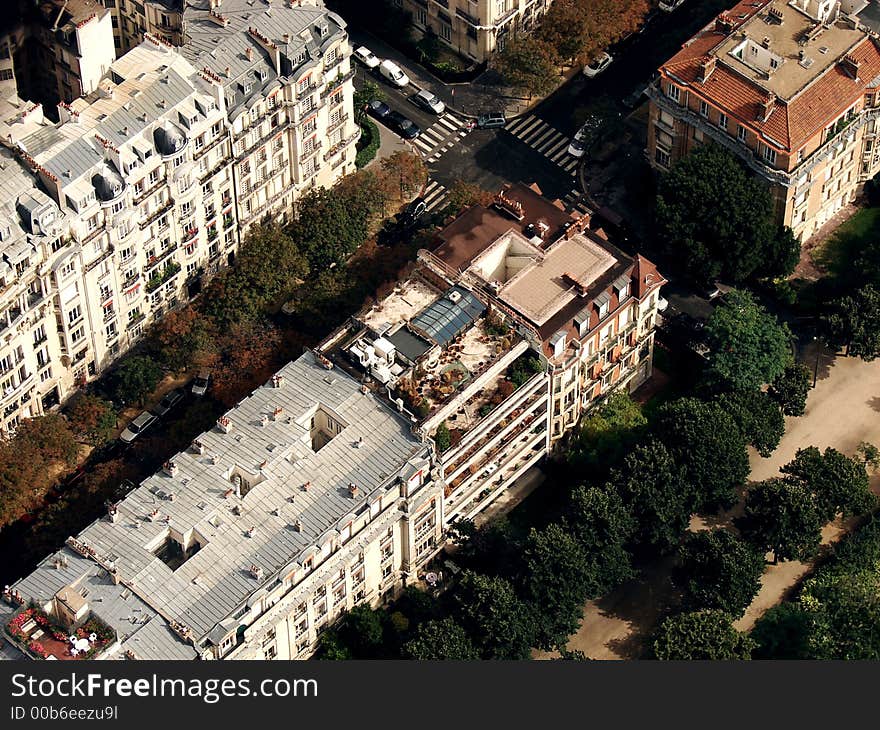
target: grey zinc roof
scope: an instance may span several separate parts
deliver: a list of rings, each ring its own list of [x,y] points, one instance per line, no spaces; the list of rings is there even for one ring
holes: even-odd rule
[[[359,382],[337,369],[327,370],[308,352],[279,371],[283,378],[282,387],[262,386],[227,413],[233,428],[227,435],[215,429],[198,437],[207,450],[203,456],[191,450],[172,458],[178,470],[173,478],[162,472],[148,478],[118,505],[118,521],[97,520],[79,535],[105,561],[113,563],[122,582],[155,611],[188,626],[198,640],[272,579],[274,573],[292,564],[333,534],[340,521],[363,509],[389,486],[408,462],[424,453],[427,447],[412,434],[409,423],[370,393],[362,393]],[[184,535],[193,529],[200,537],[201,549],[174,572],[151,552],[170,530]],[[311,451],[310,414],[319,405],[347,426],[318,452]],[[66,573],[52,569],[48,587],[45,569],[15,586],[25,595],[46,595]],[[231,488],[234,469],[254,484],[245,497],[225,496]],[[264,570],[264,578],[257,582],[248,569],[255,564]],[[352,499],[347,486],[357,484],[358,496]],[[297,519],[302,521],[302,532],[292,528]],[[284,410],[273,417],[276,407]]]

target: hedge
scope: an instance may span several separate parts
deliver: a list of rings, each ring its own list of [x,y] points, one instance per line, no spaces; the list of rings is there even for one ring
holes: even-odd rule
[[[361,140],[365,137],[369,138],[369,142],[361,149],[357,152],[356,159],[356,168],[361,169],[374,159],[380,145],[380,136],[379,131],[375,123],[366,118],[361,125],[362,135]]]

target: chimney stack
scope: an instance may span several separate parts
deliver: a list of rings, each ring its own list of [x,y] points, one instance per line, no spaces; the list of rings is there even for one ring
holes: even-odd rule
[[[699,81],[702,83],[706,82],[716,68],[717,60],[716,56],[709,56],[702,61],[700,69]]]
[[[766,122],[769,118],[775,108],[776,98],[775,94],[771,93],[767,98],[762,101],[759,116],[759,121]]]
[[[253,49],[250,47],[248,47],[245,52],[248,61],[252,61],[253,59]]]
[[[840,61],[841,66],[846,74],[852,78],[857,80],[860,63],[852,54],[846,54]]]

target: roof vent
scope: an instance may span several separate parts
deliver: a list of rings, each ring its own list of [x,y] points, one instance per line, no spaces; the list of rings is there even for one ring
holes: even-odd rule
[[[350,483],[348,487],[349,496],[353,498],[357,497],[359,490],[356,484]]]
[[[253,578],[259,581],[263,579],[264,573],[263,568],[253,563],[250,567],[250,572]]]

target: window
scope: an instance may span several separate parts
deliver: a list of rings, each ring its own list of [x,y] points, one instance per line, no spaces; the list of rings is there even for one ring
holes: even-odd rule
[[[389,563],[382,568],[382,580],[387,579],[392,573],[392,565],[393,564]]]
[[[63,266],[61,270],[62,277],[66,277],[74,273],[75,269],[75,264],[72,260]]]
[[[673,84],[669,84],[667,88],[667,94],[673,101],[678,102],[680,99],[680,89]]]
[[[718,120],[718,124],[719,128],[727,130],[728,117],[724,114],[720,112]]]
[[[737,132],[737,138],[742,142],[746,142],[747,138],[747,131],[745,127],[739,124]]]
[[[700,99],[700,114],[704,117],[708,118],[709,114],[709,108],[708,104],[704,101]]]
[[[75,305],[68,313],[68,323],[72,324],[79,320],[82,316],[82,311],[80,305]]]
[[[763,157],[771,164],[775,164],[777,155],[776,151],[769,147],[765,145],[763,151]]]
[[[80,327],[71,333],[71,342],[75,344],[84,338],[84,327]]]

